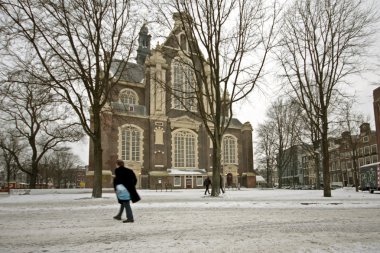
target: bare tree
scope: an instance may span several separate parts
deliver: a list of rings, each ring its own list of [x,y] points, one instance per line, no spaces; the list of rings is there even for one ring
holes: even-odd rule
[[[49,178],[50,180],[56,188],[66,188],[70,185],[76,184],[77,178],[77,171],[76,169],[79,164],[79,158],[72,153],[66,150],[62,151],[52,152],[50,156],[44,161],[46,166],[47,172],[50,176]]]
[[[18,71],[10,74],[8,82],[3,82],[0,88],[0,121],[3,127],[1,132],[0,147],[12,156],[13,160],[19,169],[30,176],[30,181],[29,186],[34,189],[39,172],[39,164],[43,156],[50,150],[61,150],[61,143],[79,141],[83,136],[78,124],[69,120],[70,111],[67,111],[61,100],[54,96],[49,87],[44,87],[27,74]],[[9,145],[7,139],[19,141],[19,146]],[[23,153],[29,156],[20,155],[20,146],[23,146]]]
[[[268,113],[268,116],[271,117],[274,123],[276,135],[277,153],[277,160],[278,182],[279,188],[283,187],[282,186],[282,177],[286,167],[294,160],[292,154],[292,149],[294,145],[301,144],[300,140],[300,132],[302,132],[301,123],[301,109],[298,105],[291,100],[285,101],[278,99],[272,106]]]
[[[265,179],[266,177],[267,187],[271,187],[273,183],[273,179],[274,173],[273,169],[276,163],[276,135],[274,129],[273,122],[268,120],[258,126],[257,133],[258,138],[257,143],[258,141],[256,152],[257,150],[258,160],[261,165],[262,163],[262,167],[265,168],[266,174]]]
[[[7,44],[8,50],[12,42],[29,44],[38,55],[34,62],[46,72],[46,78],[53,86],[56,91],[71,105],[78,116],[84,130],[90,138],[92,146],[90,157],[90,165],[94,167],[94,178],[93,197],[102,197],[102,166],[101,119],[102,111],[108,99],[113,86],[126,70],[126,64],[131,54],[136,37],[137,26],[133,19],[134,1],[126,0],[107,0],[101,1],[65,0],[52,1],[46,0],[3,0],[0,6],[2,19],[8,23],[2,28],[8,39]],[[125,63],[116,66],[112,64],[117,57]]]
[[[282,187],[282,177],[286,167],[293,161],[289,151],[294,145],[300,144],[300,132],[302,131],[301,124],[301,108],[291,100],[286,101],[282,99],[277,99],[268,110],[266,115],[268,119],[264,125],[260,125],[259,134],[259,139],[263,142],[260,146],[264,147],[265,149],[273,149],[276,156],[277,173],[279,189]],[[268,137],[270,137],[271,142],[270,144],[274,147],[268,148],[266,142]],[[262,133],[267,133],[263,139]],[[262,129],[260,128],[269,128],[267,129]]]
[[[232,116],[233,104],[243,99],[251,92],[263,73],[263,68],[272,45],[273,28],[276,17],[276,10],[265,6],[262,0],[240,0],[234,1],[210,0],[183,1],[177,0],[153,1],[160,15],[158,21],[165,27],[171,27],[168,16],[174,13],[175,22],[172,31],[176,33],[182,33],[180,37],[172,36],[174,43],[178,45],[178,52],[172,57],[181,56],[175,59],[186,74],[187,84],[186,89],[174,85],[166,87],[170,94],[175,97],[179,106],[189,112],[195,112],[194,116],[199,118],[204,124],[212,143],[213,149],[212,162],[213,166],[212,191],[212,196],[218,196],[220,192],[220,180],[222,153],[222,138],[229,126]],[[269,19],[269,25],[263,25]]]
[[[324,194],[325,198],[331,196],[329,165],[328,138],[329,124],[329,114],[332,102],[340,93],[342,85],[347,81],[347,77],[358,72],[360,67],[360,60],[369,44],[369,40],[374,31],[373,26],[376,22],[374,9],[367,6],[361,0],[308,0],[304,1],[296,0],[284,15],[281,40],[282,51],[279,55],[279,60],[285,73],[285,78],[292,88],[299,102],[307,113],[309,119],[320,134],[322,155]]]

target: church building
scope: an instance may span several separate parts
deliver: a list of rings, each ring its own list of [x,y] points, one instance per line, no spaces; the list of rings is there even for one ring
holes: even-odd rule
[[[181,53],[180,49],[187,46],[183,29],[178,14],[173,14],[175,25],[163,44],[151,49],[151,36],[146,25],[141,28],[139,35],[136,63],[113,60],[111,67],[115,74],[120,69],[121,63],[125,65],[112,93],[109,102],[104,109],[102,121],[103,168],[109,176],[115,170],[115,160],[120,159],[125,161],[125,166],[131,168],[135,173],[138,179],[137,187],[144,189],[159,189],[169,187],[174,189],[197,188],[202,188],[204,179],[208,176],[212,177],[212,144],[203,122],[192,113],[186,110],[168,90],[163,84],[175,86],[186,90],[185,69],[178,66],[175,60]],[[256,181],[253,166],[252,128],[249,122],[242,124],[237,118],[232,118],[230,125],[223,137],[222,158],[223,174],[223,183],[225,187],[255,187]],[[103,182],[103,187],[110,187],[111,179]],[[94,155],[90,154],[90,169],[93,159]]]

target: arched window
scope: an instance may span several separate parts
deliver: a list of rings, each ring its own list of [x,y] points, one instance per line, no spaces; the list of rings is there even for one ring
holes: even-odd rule
[[[197,139],[195,134],[189,131],[185,130],[181,130],[173,133],[173,163],[174,167],[179,168],[192,168],[196,167],[196,141]]]
[[[177,61],[174,61],[172,69],[173,75],[173,90],[172,107],[173,109],[184,110],[186,109],[191,110],[195,110],[195,90],[194,73],[188,63],[181,63]]]
[[[121,130],[121,159],[125,161],[141,161],[142,155],[141,156],[142,146],[142,130],[141,130],[136,127],[132,126],[128,125],[130,126],[123,127]]]
[[[138,103],[138,98],[137,94],[133,90],[127,89],[120,91],[119,99],[121,103],[129,105],[137,105]]]
[[[226,164],[237,164],[237,142],[236,137],[229,135],[223,137],[223,163]]]

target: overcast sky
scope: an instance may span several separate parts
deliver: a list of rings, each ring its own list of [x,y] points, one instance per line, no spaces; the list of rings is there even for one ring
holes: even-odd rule
[[[356,109],[357,113],[362,113],[365,117],[369,116],[372,129],[375,129],[374,121],[373,102],[373,90],[380,86],[380,34],[380,28],[374,38],[374,44],[369,48],[368,53],[369,57],[365,61],[371,69],[368,71],[356,76],[351,76],[348,81],[353,84],[351,86],[347,86],[345,92],[351,94],[356,94],[357,101],[358,103]],[[255,131],[258,125],[264,121],[266,110],[270,105],[271,102],[275,100],[280,92],[279,83],[275,78],[276,74],[280,69],[271,63],[270,68],[267,68],[267,75],[263,84],[255,89],[250,95],[248,100],[240,104],[235,106],[234,110],[235,116],[243,122],[250,121]],[[378,11],[380,16],[380,1],[376,0],[365,0],[366,3],[374,3],[375,7]]]
[[[238,118],[243,123],[249,121],[252,125],[254,129],[254,144],[256,141],[256,131],[259,124],[264,122],[267,108],[269,107],[271,102],[275,100],[280,92],[279,83],[274,77],[279,70],[274,64],[270,64],[270,68],[267,68],[265,79],[263,81],[260,85],[254,89],[247,99],[239,104],[234,105],[234,117]],[[366,72],[359,76],[352,76],[349,81],[353,84],[347,87],[346,93],[356,94],[358,103],[356,111],[363,114],[365,117],[369,116],[372,130],[374,127],[373,96],[373,90],[380,86],[380,73],[379,69],[380,63],[380,51],[379,47],[380,43],[380,34],[379,30],[377,34],[374,38],[374,45],[369,49],[370,53],[367,61],[372,70]],[[75,145],[73,151],[80,156],[81,160],[86,164],[88,164],[88,137],[82,142]],[[152,47],[154,48],[158,40],[152,37]],[[377,9],[380,9],[380,1],[374,1],[375,5],[377,5]]]

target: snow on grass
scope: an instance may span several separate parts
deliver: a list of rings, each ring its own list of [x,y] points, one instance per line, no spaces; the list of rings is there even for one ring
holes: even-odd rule
[[[274,252],[379,252],[380,246],[379,236],[380,218],[380,194],[370,194],[366,192],[356,192],[351,188],[345,188],[332,191],[332,197],[324,198],[322,190],[286,190],[244,189],[238,190],[226,190],[226,193],[218,197],[205,196],[203,189],[163,191],[138,190],[142,200],[132,205],[136,223],[126,224],[112,219],[119,207],[114,193],[104,192],[102,198],[91,198],[91,192],[70,194],[69,191],[52,193],[25,195],[0,195],[0,252],[14,253],[45,252],[126,252],[130,253],[171,252],[195,252],[261,252],[265,253]]]

